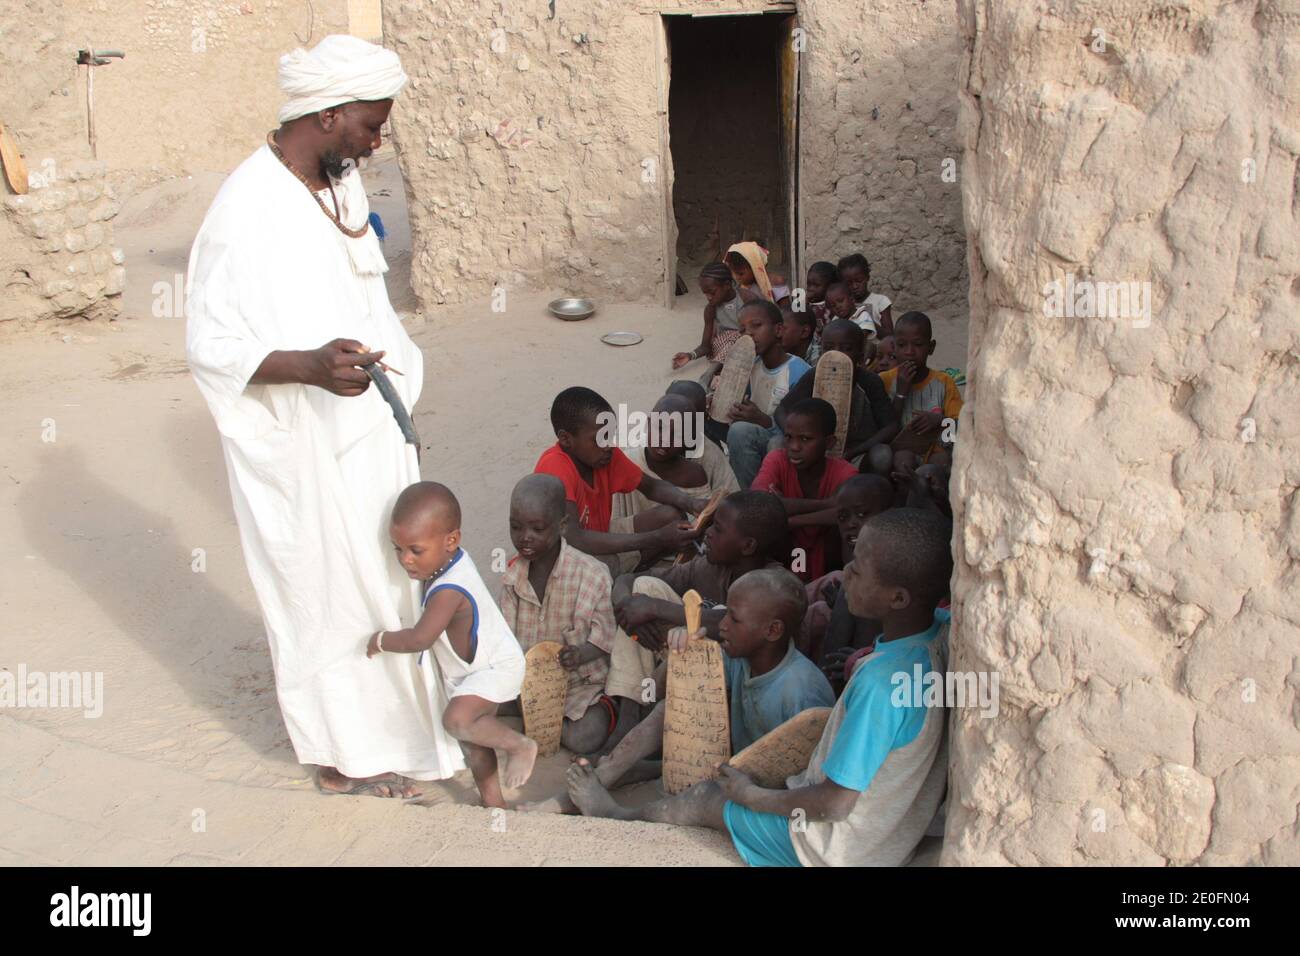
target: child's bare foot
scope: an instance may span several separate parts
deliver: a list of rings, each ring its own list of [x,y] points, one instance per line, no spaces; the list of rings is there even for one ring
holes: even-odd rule
[[[538,749],[536,742],[530,738],[520,735],[518,743],[506,750],[506,761],[500,772],[501,782],[505,788],[514,789],[523,785],[529,778],[533,771]]]
[[[584,815],[621,819],[632,819],[634,812],[618,804],[598,779],[594,768],[584,759],[571,764],[566,773],[569,796]]]

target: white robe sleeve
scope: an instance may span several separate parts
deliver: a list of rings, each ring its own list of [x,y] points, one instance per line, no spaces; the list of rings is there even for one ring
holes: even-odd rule
[[[248,383],[274,346],[261,340],[251,321],[258,304],[254,284],[248,279],[261,271],[236,247],[220,236],[229,234],[218,210],[197,238],[191,254],[186,290],[187,360],[222,432],[230,437],[254,437],[273,425],[271,413],[263,404],[246,396]]]

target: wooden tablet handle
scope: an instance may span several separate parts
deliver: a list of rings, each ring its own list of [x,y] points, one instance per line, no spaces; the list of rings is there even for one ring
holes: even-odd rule
[[[683,600],[688,637],[693,638],[700,627],[702,597],[693,589],[686,592],[683,596]]]

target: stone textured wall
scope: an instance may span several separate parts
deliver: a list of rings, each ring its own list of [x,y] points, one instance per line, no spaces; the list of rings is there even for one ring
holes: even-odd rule
[[[803,0],[798,4],[800,25],[807,31],[803,68],[800,145],[803,156],[802,190],[806,243],[810,259],[834,260],[850,252],[862,252],[872,264],[872,288],[891,297],[895,317],[912,308],[927,312],[935,322],[936,338],[965,335],[948,323],[966,320],[967,308],[966,256],[958,165],[962,153],[957,133],[958,72],[963,43],[951,0]]]
[[[125,281],[123,250],[112,247],[112,220],[120,206],[106,177],[106,163],[82,160],[45,167],[58,177],[24,195],[6,195],[4,220],[0,222],[0,242],[9,250],[4,256],[8,274],[4,297],[0,297],[0,321],[83,315],[90,318],[117,313]]]
[[[1300,864],[1299,610],[1300,486],[1300,233],[1297,165],[1300,154],[1300,9],[1288,2],[1155,4],[1125,0],[1034,5],[1012,0],[961,0],[958,6],[967,52],[962,71],[963,202],[970,243],[971,363],[952,491],[957,521],[953,668],[1001,674],[1001,711],[994,720],[955,710],[945,862],[953,863]],[[1155,300],[1151,318],[1046,316],[1052,280],[1074,280],[1149,282]]]
[[[0,84],[0,119],[27,155],[28,165],[39,169],[39,160],[50,149],[67,150],[79,130],[84,143],[84,105],[80,105],[76,95],[77,67],[74,61],[77,44],[66,36],[64,0],[0,0],[0,64],[4,70],[4,82]]]
[[[501,5],[493,0],[389,0],[383,4],[385,40],[401,57],[412,82],[397,102],[391,119],[406,182],[413,241],[412,286],[425,306],[484,295],[494,284],[556,286],[636,300],[662,295],[663,170],[641,165],[660,156],[655,21],[622,0],[559,2],[552,20],[545,3]]]
[[[347,0],[347,12],[349,32],[353,35],[372,42],[382,42],[382,0]]]
[[[202,171],[229,171],[255,150],[275,124],[281,98],[277,81],[278,56],[296,47],[313,45],[328,34],[349,32],[349,0],[64,0],[74,20],[76,46],[83,46],[87,38],[99,48],[124,50],[126,57],[96,70],[95,89],[98,159],[105,160],[123,195],[162,179]],[[80,73],[74,91],[84,115],[85,79]],[[358,26],[370,29],[363,17]]]
[[[117,197],[163,179],[202,170],[230,170],[252,152],[273,126],[280,98],[276,78],[278,55],[298,45],[311,45],[331,32],[347,32],[354,18],[360,33],[378,30],[378,0],[201,0],[0,0],[0,56],[6,80],[0,84],[0,116],[23,153],[31,175],[31,193],[16,197],[0,186],[0,321],[115,313],[124,281],[123,257],[112,245],[111,220],[118,208]],[[126,54],[95,71],[95,120],[98,162],[92,162],[86,132],[86,76],[75,55],[89,42],[99,49],[122,49]]]
[[[646,0],[558,0],[552,20],[546,4],[385,0],[385,41],[400,54],[413,83],[394,109],[393,125],[406,178],[413,233],[413,288],[426,306],[483,295],[496,283],[568,288],[630,299],[662,298],[663,247],[675,248],[677,226],[665,217],[664,189],[671,180],[671,163],[660,163],[649,178],[643,162],[660,158],[658,20],[660,13],[719,10],[712,2],[651,3]],[[943,159],[957,160],[956,81],[961,39],[950,4],[808,0],[797,7],[804,35],[801,129],[803,214],[809,261],[863,251],[874,264],[874,286],[905,308],[925,308],[940,322],[965,316],[965,284],[959,184],[942,180]],[[732,102],[725,118],[745,122],[744,100]],[[771,9],[754,0],[738,0],[726,9]]]
[[[0,43],[5,79],[0,85],[0,115],[29,169],[29,193],[14,195],[5,181],[0,187],[0,321],[54,317],[115,315],[124,279],[122,251],[113,248],[111,220],[119,209],[103,164],[90,161],[84,126],[84,106],[77,98],[76,50],[84,44],[71,35],[77,22],[74,9],[60,0],[28,0],[24,3],[6,1],[0,9]]]

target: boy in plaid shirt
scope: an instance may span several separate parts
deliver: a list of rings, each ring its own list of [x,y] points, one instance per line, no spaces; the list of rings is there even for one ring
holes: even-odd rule
[[[517,483],[512,493],[509,524],[512,543],[518,552],[503,575],[498,605],[524,651],[543,641],[555,641],[565,646],[558,659],[570,674],[560,743],[575,753],[593,753],[605,743],[614,725],[617,712],[614,702],[604,694],[609,667],[609,654],[616,628],[610,597],[611,578],[603,562],[574,548],[562,539],[566,520],[564,483],[549,474],[530,474]]]

